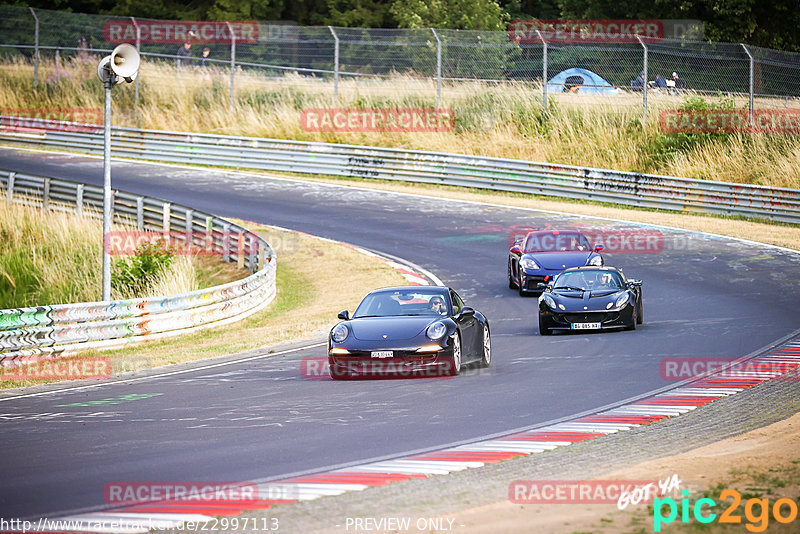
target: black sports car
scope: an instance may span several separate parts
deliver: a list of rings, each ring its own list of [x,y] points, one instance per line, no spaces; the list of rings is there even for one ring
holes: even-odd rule
[[[565,270],[550,283],[541,285],[544,290],[539,299],[539,331],[541,335],[549,335],[555,330],[587,330],[626,329],[635,330],[637,325],[643,323],[642,284],[641,280],[627,280],[621,271],[612,267],[600,267],[585,266]]]
[[[410,286],[381,289],[367,294],[351,317],[347,311],[340,312],[338,316],[342,321],[331,330],[328,343],[328,358],[331,377],[335,379],[344,379],[362,376],[456,376],[465,364],[474,363],[481,367],[489,367],[491,359],[491,340],[488,320],[481,313],[466,305],[453,289],[440,286]]]
[[[529,232],[524,238],[510,247],[508,261],[508,280],[509,288],[518,290],[521,296],[540,293],[541,289],[538,284],[547,282],[565,269],[584,265],[601,266],[605,263],[599,252],[603,249],[603,245],[592,246],[585,234],[572,230],[545,230]]]

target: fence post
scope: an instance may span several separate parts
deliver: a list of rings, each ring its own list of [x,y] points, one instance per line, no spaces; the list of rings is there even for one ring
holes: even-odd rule
[[[236,38],[232,26],[230,22],[226,22],[230,34],[231,40],[230,76],[230,97],[229,108],[232,112],[234,107],[235,75],[235,67],[236,45]]]
[[[643,114],[642,125],[646,124],[647,120],[647,96],[649,88],[648,79],[648,49],[646,44],[642,40],[639,35],[635,35],[637,39],[643,48],[643,63],[644,81],[642,89],[643,93]]]
[[[34,79],[33,86],[35,89],[38,85],[39,52],[39,21],[38,17],[35,12],[34,8],[28,7],[31,13],[35,20],[35,40],[34,63]]]
[[[335,41],[334,45],[334,99],[338,102],[338,93],[339,71],[339,62],[340,42],[338,37],[332,26],[328,26],[329,30],[331,33]]]
[[[136,49],[139,54],[140,52],[140,29],[134,17],[130,17],[131,21],[134,26],[136,34]],[[134,106],[134,110],[138,110],[139,90],[139,76],[137,75],[135,79],[135,89]]]
[[[752,128],[754,122],[754,58],[748,48],[744,43],[740,43],[749,59],[749,87],[748,91],[749,95],[749,124]]]
[[[84,184],[78,184],[76,194],[76,214],[79,218],[83,216],[83,210],[84,188]]]
[[[441,82],[442,60],[442,44],[440,39],[435,29],[431,27],[431,30],[437,42],[437,72],[436,77],[437,81],[436,96],[436,107],[438,110],[441,106]]]
[[[547,56],[548,50],[546,41],[543,37],[540,31],[537,29],[537,34],[543,45],[543,109],[546,114],[548,106],[547,101],[547,93],[548,71],[548,65]]]
[[[7,186],[7,195],[6,200],[9,205],[13,202],[13,198],[14,184],[16,172],[9,172]]]

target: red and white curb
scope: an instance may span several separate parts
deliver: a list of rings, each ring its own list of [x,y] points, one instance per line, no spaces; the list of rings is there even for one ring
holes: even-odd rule
[[[670,390],[608,410],[551,425],[478,442],[386,461],[372,462],[331,471],[258,484],[259,496],[270,497],[255,501],[195,502],[183,501],[154,503],[123,507],[103,512],[82,514],[59,518],[61,528],[38,531],[84,532],[144,533],[153,528],[165,529],[179,526],[185,522],[209,522],[216,517],[237,515],[247,510],[267,509],[273,506],[320,498],[416,478],[422,478],[475,468],[521,456],[531,455],[674,417],[772,379],[778,378],[800,380],[797,372],[800,367],[800,339],[796,338],[747,361],[748,367],[769,371],[738,371],[732,376],[725,375],[723,371]],[[90,526],[107,525],[101,530]],[[76,528],[64,528],[69,522]],[[116,528],[107,528],[113,523]]]

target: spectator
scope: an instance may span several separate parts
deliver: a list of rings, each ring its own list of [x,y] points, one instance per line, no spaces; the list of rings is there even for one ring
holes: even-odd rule
[[[667,84],[666,79],[659,74],[660,75],[657,75],[654,81],[654,87],[657,91],[662,89],[666,89],[667,88]]]
[[[673,72],[672,74],[672,78],[674,82],[676,91],[677,90],[681,90],[686,89],[686,83],[684,79],[680,78],[677,72]]]
[[[177,50],[176,56],[178,57],[177,62],[178,69],[183,66],[187,66],[190,64],[192,55],[191,50],[191,41],[186,41],[182,47]]]
[[[198,61],[199,66],[202,67],[209,67],[210,65],[209,61],[210,49],[209,47],[205,47],[202,51],[202,54]]]
[[[641,71],[639,76],[631,82],[631,87],[632,87],[634,91],[642,91],[645,84],[644,73],[644,71]]]

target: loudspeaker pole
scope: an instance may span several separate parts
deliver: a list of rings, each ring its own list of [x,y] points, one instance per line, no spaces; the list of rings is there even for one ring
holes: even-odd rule
[[[104,178],[103,223],[102,280],[102,301],[109,301],[111,292],[111,272],[107,238],[111,230],[112,206],[111,172],[110,155],[111,125],[110,117],[111,113],[111,90],[114,85],[116,76],[112,73],[104,81],[105,92],[104,101],[104,166],[103,170]]]

